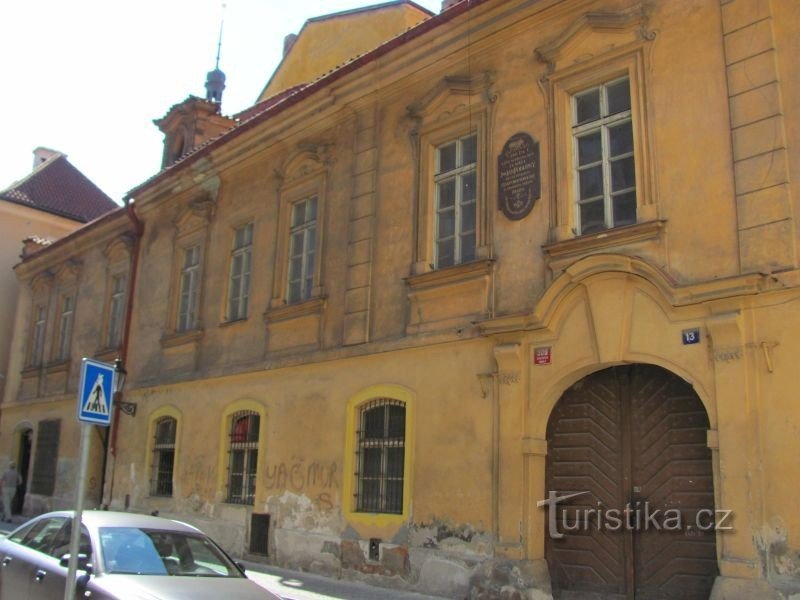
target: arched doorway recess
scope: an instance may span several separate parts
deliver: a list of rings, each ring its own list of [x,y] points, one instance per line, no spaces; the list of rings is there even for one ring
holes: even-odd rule
[[[547,428],[546,491],[559,497],[581,493],[569,500],[551,504],[545,548],[555,597],[570,599],[707,599],[718,572],[714,523],[714,489],[711,453],[707,445],[708,416],[699,397],[689,384],[672,373],[654,365],[638,364],[608,368],[588,375],[566,390],[552,411]]]

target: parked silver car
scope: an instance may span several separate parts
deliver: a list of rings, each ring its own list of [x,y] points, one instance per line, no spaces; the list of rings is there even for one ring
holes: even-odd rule
[[[163,518],[119,512],[88,511],[83,513],[76,598],[142,600],[203,599],[280,600],[276,596],[245,577],[244,570],[208,537],[199,530],[187,524]],[[44,514],[22,525],[0,541],[0,600],[63,600],[66,583],[73,512],[63,511]]]

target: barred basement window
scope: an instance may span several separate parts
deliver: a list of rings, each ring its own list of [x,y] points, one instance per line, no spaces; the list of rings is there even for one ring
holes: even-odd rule
[[[150,495],[155,496],[173,496],[173,479],[177,422],[175,418],[165,417],[156,422],[153,449],[152,477]]]
[[[360,512],[402,514],[403,500],[406,408],[403,402],[387,398],[381,398],[370,401],[362,407],[360,415],[360,427],[358,431],[358,457],[356,510]]]
[[[258,414],[252,411],[240,411],[232,415],[230,432],[229,461],[228,502],[235,504],[246,504],[250,505],[254,503],[258,453],[260,418]]]

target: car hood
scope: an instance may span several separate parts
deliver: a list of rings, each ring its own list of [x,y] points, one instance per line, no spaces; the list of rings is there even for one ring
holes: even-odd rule
[[[134,575],[103,575],[91,580],[89,588],[98,595],[129,600],[184,600],[188,598],[195,600],[218,600],[222,598],[235,598],[239,600],[281,600],[277,596],[250,580],[243,578],[160,576]]]

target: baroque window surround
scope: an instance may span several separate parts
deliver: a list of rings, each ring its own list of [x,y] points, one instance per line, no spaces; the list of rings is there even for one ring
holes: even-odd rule
[[[81,272],[81,261],[71,259],[59,266],[55,272],[52,298],[53,322],[54,326],[51,336],[50,359],[46,366],[48,373],[65,370],[69,367],[73,334],[75,329],[79,279]],[[72,305],[69,317],[71,321],[68,331],[64,331],[65,324],[64,303],[66,298],[71,298]],[[63,344],[66,344],[65,355],[61,352]],[[61,339],[63,334],[69,336],[68,340]]]
[[[130,236],[124,235],[108,244],[103,252],[106,258],[106,289],[104,297],[101,337],[98,341],[97,357],[103,360],[113,359],[122,341],[123,329],[128,297],[132,240]],[[115,292],[114,287],[119,278],[123,278],[121,305],[114,307],[114,300]],[[113,343],[111,330],[114,325],[113,321],[116,317],[111,313],[116,309],[121,320],[118,324],[119,329],[117,343]]]
[[[547,69],[538,81],[547,107],[549,136],[554,158],[550,171],[553,213],[549,243],[543,247],[553,272],[561,270],[566,261],[590,251],[660,239],[666,222],[659,220],[649,128],[646,76],[651,42],[657,35],[648,29],[649,13],[646,5],[641,3],[621,11],[588,13],[579,18],[548,44],[535,48],[536,57]],[[629,78],[636,181],[636,223],[579,236],[576,217],[577,202],[573,126],[573,99],[576,94],[623,77]],[[594,38],[595,48],[590,47]]]
[[[493,311],[492,285],[494,274],[492,234],[495,211],[489,190],[493,189],[492,148],[494,117],[498,96],[493,88],[494,80],[491,72],[446,77],[407,108],[406,118],[411,121],[410,139],[416,180],[414,184],[414,253],[407,283],[408,309],[407,334],[453,327],[490,315]],[[436,269],[435,265],[436,187],[435,183],[437,147],[472,134],[477,135],[476,178],[475,255],[473,260]],[[440,302],[443,298],[460,298],[459,306]]]
[[[250,301],[250,294],[252,290],[254,237],[255,231],[255,224],[252,218],[244,218],[230,223],[228,230],[230,251],[227,258],[227,273],[223,305],[222,324],[228,324],[247,320],[252,312],[252,307]],[[240,279],[244,281],[246,273],[247,284],[240,280],[237,298],[239,305],[236,314],[233,314],[231,303],[233,290],[234,266],[238,256],[241,263]],[[245,231],[245,237],[249,236],[249,241],[245,240],[241,246],[237,246],[237,233],[241,230]],[[247,289],[246,300],[242,300],[245,288]]]
[[[204,327],[202,316],[205,284],[204,277],[209,237],[210,223],[215,211],[215,204],[212,194],[206,193],[189,201],[187,206],[175,221],[175,233],[173,245],[173,258],[169,304],[165,334],[161,340],[162,347],[166,348],[197,341],[202,338]],[[181,331],[178,326],[181,297],[181,278],[186,250],[197,246],[199,251],[197,280],[196,315],[192,326]]]
[[[494,211],[490,210],[489,193],[490,158],[494,109],[497,96],[492,87],[494,81],[490,72],[469,76],[447,76],[425,95],[407,107],[407,116],[414,123],[409,135],[418,179],[415,183],[415,243],[411,277],[435,271],[434,247],[436,151],[438,147],[471,134],[477,135],[476,180],[476,260],[491,258],[491,219]]]
[[[47,345],[48,324],[52,322],[50,315],[50,298],[53,281],[53,276],[51,272],[45,272],[33,279],[30,285],[31,295],[31,312],[29,320],[30,331],[25,356],[24,371],[36,371],[44,365]]]
[[[278,217],[275,261],[273,277],[273,289],[269,307],[264,316],[266,322],[271,323],[311,314],[320,314],[324,307],[325,299],[323,275],[326,211],[327,170],[332,163],[330,155],[331,143],[305,143],[300,145],[300,152],[290,159],[283,168],[276,172],[279,183],[278,194]],[[316,234],[316,252],[310,296],[298,302],[288,303],[288,270],[291,218],[294,205],[312,197],[317,197]]]

